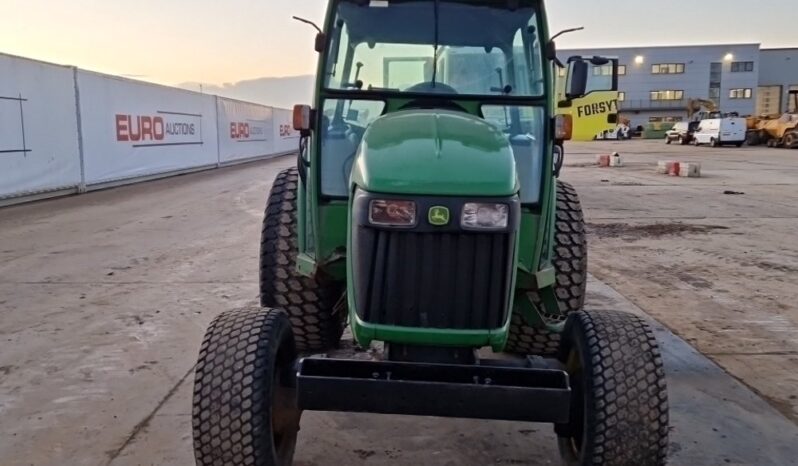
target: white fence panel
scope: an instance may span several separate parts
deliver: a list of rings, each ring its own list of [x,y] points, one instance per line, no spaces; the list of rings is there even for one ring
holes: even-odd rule
[[[86,184],[90,185],[172,172],[218,164],[218,141],[215,97],[178,89],[83,71],[78,71]]]
[[[81,181],[81,172],[73,69],[0,54],[0,199],[48,191],[78,187]]]
[[[251,103],[218,97],[217,102],[217,111],[219,142],[219,159],[222,164],[240,160],[274,154],[275,139],[273,115],[272,108]]]
[[[299,132],[293,129],[293,112],[290,110],[274,108],[275,149],[276,153],[281,154],[298,150],[300,136]]]

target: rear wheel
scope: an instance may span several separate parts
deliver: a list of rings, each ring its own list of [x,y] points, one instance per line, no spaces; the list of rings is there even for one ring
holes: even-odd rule
[[[286,466],[292,464],[301,414],[296,405],[295,370],[296,350],[288,316],[280,310],[255,308],[229,311],[218,316],[209,326],[201,348],[195,374],[192,420],[195,458],[198,466],[215,466],[219,465]]]
[[[578,195],[571,184],[557,181],[557,208],[555,225],[553,262],[556,273],[556,282],[554,288],[558,298],[559,308],[563,316],[544,314],[546,318],[553,321],[565,319],[568,314],[583,309],[587,282],[587,245],[584,218]],[[515,311],[512,316],[510,331],[505,351],[520,354],[551,355],[556,354],[561,335],[528,325],[523,317]],[[529,297],[540,306],[540,299],[536,293],[531,292]]]
[[[666,135],[665,140],[666,144],[671,144],[672,140],[671,142],[671,137]]]
[[[786,134],[785,133],[784,140],[784,146],[788,148],[794,148],[798,147],[798,132],[794,131],[793,131]]]
[[[746,143],[750,146],[754,146],[758,145],[762,143],[762,139],[760,136],[759,132],[755,131],[751,131],[747,133],[746,138]]]
[[[555,426],[561,456],[566,466],[665,466],[668,444],[669,415],[665,374],[658,344],[649,326],[639,317],[616,311],[597,311],[592,313],[578,312],[569,316],[560,350],[559,357],[567,369],[572,388],[570,422]]]
[[[280,172],[275,179],[269,196],[262,228],[260,264],[260,297],[262,306],[284,309],[288,313],[298,349],[302,351],[324,351],[338,344],[342,334],[345,322],[345,312],[335,312],[335,306],[343,291],[341,285],[300,275],[296,269],[296,260],[298,252],[297,233],[297,192],[299,180],[296,168],[290,168]]]

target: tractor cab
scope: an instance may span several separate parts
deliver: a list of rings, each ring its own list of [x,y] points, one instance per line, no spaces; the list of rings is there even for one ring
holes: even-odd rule
[[[531,6],[510,10],[471,3],[451,2],[391,2],[386,6],[375,6],[369,3],[343,1],[337,3],[332,15],[326,48],[322,53],[323,81],[319,90],[319,154],[321,195],[349,197],[351,167],[366,129],[379,118],[395,113],[435,116],[437,120],[469,122],[482,128],[481,122],[489,123],[517,142],[518,150],[517,161],[524,165],[521,182],[530,201],[536,201],[540,193],[540,175],[544,152],[542,133],[544,129],[545,77],[539,36],[536,8]],[[414,161],[404,160],[399,163],[409,168]],[[528,100],[520,106],[518,99]]]

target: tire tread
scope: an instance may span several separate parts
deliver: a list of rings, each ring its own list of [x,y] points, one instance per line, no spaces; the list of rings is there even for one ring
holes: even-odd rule
[[[306,352],[325,351],[338,344],[345,324],[345,313],[335,314],[335,305],[342,294],[342,287],[334,283],[328,283],[320,279],[303,276],[296,269],[296,258],[298,253],[297,232],[297,193],[299,182],[297,168],[291,167],[280,172],[273,183],[267,204],[262,228],[260,254],[260,300],[262,306],[283,309],[288,313],[298,350]]]
[[[192,418],[192,426],[195,457],[197,466],[273,466],[274,462],[271,428],[271,397],[273,370],[269,362],[274,360],[281,344],[289,344],[293,350],[292,334],[287,316],[283,311],[257,308],[232,309],[213,319],[204,337],[195,371]],[[286,356],[293,358],[293,353]]]
[[[557,295],[560,309],[564,316],[544,314],[550,320],[565,320],[568,314],[581,310],[584,304],[587,281],[587,267],[588,253],[584,218],[578,194],[571,184],[557,180],[557,202],[555,226],[553,263],[556,271],[556,280],[555,291]],[[559,345],[560,335],[527,325],[523,317],[515,311],[512,316],[509,338],[505,351],[527,355],[556,355]],[[540,300],[535,292],[530,292],[531,297],[537,304]]]
[[[585,456],[579,466],[665,466],[667,458],[669,426],[669,412],[665,372],[658,343],[648,323],[638,316],[622,312],[612,311],[582,312],[570,315],[565,332],[566,338],[559,357],[564,362],[575,339],[587,354],[583,358],[585,378],[585,390],[588,394],[586,419],[587,424]]]

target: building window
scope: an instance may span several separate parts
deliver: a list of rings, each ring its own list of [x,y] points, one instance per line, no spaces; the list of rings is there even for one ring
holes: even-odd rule
[[[593,75],[596,76],[612,76],[613,70],[613,65],[609,64],[607,65],[597,66],[593,68]]]
[[[619,91],[618,94],[618,101],[620,102],[625,101],[625,92]]]
[[[752,89],[748,88],[740,88],[738,89],[731,89],[729,95],[729,99],[752,99]]]
[[[650,92],[650,100],[655,101],[665,101],[682,100],[684,96],[684,90],[657,90]]]
[[[718,87],[711,87],[709,90],[709,98],[717,103],[720,98],[720,88]]]
[[[593,76],[611,76],[613,71],[613,65],[609,64],[607,65],[597,66],[593,68]],[[619,76],[626,75],[626,65],[618,65],[617,72]]]
[[[723,64],[719,62],[711,62],[710,73],[709,99],[713,101],[716,105],[720,104],[721,89],[721,85],[723,70]]]
[[[733,62],[731,66],[731,72],[754,72],[754,61],[746,61],[744,62]]]
[[[669,64],[652,64],[652,74],[683,74],[685,71],[685,65],[682,63],[673,63]]]
[[[789,113],[794,113],[798,112],[798,106],[796,105],[796,101],[794,95],[788,93],[789,99],[787,107]],[[790,85],[789,87],[789,91],[798,91],[798,85]]]

